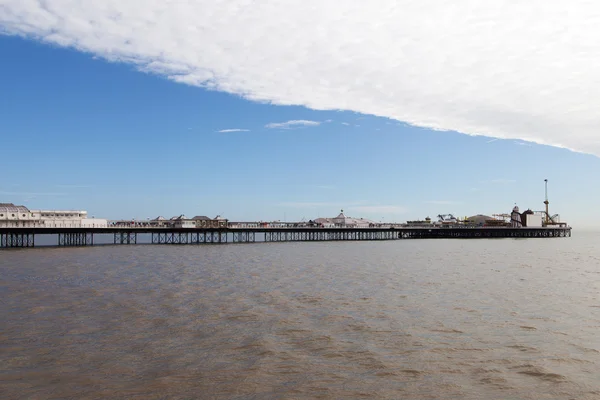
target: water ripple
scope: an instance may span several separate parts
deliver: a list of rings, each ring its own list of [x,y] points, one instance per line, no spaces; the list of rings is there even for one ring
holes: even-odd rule
[[[0,335],[0,379],[4,398],[153,399],[262,399],[279,398],[312,399],[364,398],[467,399],[597,399],[600,395],[600,349],[596,331],[600,323],[597,276],[600,272],[598,235],[561,240],[427,241],[252,244],[233,246],[115,246],[80,249],[56,248],[0,253],[0,317],[4,323]]]

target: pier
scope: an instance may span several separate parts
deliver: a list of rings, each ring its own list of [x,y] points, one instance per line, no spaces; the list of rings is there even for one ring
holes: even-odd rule
[[[511,238],[558,238],[571,237],[571,227],[560,219],[559,214],[551,215],[548,207],[547,180],[545,180],[546,195],[544,203],[546,211],[533,211],[529,209],[521,213],[518,206],[514,206],[510,214],[496,214],[489,216],[479,214],[471,217],[457,218],[450,214],[438,215],[439,221],[433,221],[428,217],[423,220],[409,221],[405,223],[382,223],[363,218],[346,217],[343,208],[336,217],[294,222],[268,221],[233,222],[219,215],[214,218],[199,215],[188,219],[184,214],[167,219],[161,216],[144,220],[113,220],[88,218],[85,210],[31,210],[24,206],[11,203],[0,203],[0,248],[23,248],[36,246],[36,236],[52,237],[49,245],[47,241],[41,245],[70,247],[74,246],[151,244],[156,245],[217,244],[238,243],[279,242],[354,241],[425,239],[488,239]]]
[[[397,240],[418,239],[488,239],[511,238],[562,238],[571,236],[571,226],[545,227],[490,227],[452,226],[410,227],[398,225],[363,228],[339,228],[301,227],[288,224],[277,227],[258,227],[259,223],[247,223],[240,227],[194,228],[156,227],[136,225],[127,226],[113,225],[106,227],[53,228],[35,227],[20,227],[0,228],[0,248],[24,248],[36,246],[36,236],[50,236],[55,243],[49,245],[70,247],[77,246],[89,246],[101,244],[124,245],[146,244],[163,245],[184,245],[273,242],[355,241]],[[101,236],[103,241],[94,240]]]

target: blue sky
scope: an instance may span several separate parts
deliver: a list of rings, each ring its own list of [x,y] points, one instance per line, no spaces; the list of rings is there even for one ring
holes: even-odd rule
[[[396,120],[348,111],[319,111],[300,106],[275,105],[245,99],[240,96],[179,83],[155,73],[138,72],[131,64],[107,61],[89,54],[12,36],[0,36],[0,131],[2,179],[0,183],[0,202],[12,202],[43,209],[86,209],[91,215],[112,219],[183,215],[222,215],[233,220],[296,220],[335,215],[343,208],[347,215],[387,221],[402,221],[445,213],[466,215],[508,212],[516,202],[521,208],[543,209],[544,179],[549,179],[551,209],[573,225],[590,226],[600,223],[596,206],[600,191],[597,184],[600,160],[595,156],[514,139],[505,140],[413,127]],[[289,121],[314,121],[285,129],[266,126]],[[232,129],[248,131],[218,132]]]

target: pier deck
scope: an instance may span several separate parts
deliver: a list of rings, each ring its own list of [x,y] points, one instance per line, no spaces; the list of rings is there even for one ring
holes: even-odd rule
[[[108,244],[209,244],[301,241],[377,240],[430,239],[482,239],[505,238],[554,238],[571,236],[571,227],[541,227],[531,228],[523,227],[517,228],[495,227],[422,227],[366,228],[326,228],[306,227],[264,228],[252,227],[204,229],[200,228],[124,227],[119,226],[103,228],[44,228],[40,227],[0,228],[0,248],[35,247],[35,235],[51,235],[56,237],[55,246],[89,246],[95,244],[94,237],[100,235],[112,238]]]

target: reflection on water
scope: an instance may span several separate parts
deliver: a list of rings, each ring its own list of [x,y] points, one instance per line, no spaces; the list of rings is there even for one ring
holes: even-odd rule
[[[4,399],[100,399],[278,398],[547,399],[600,399],[600,251],[595,246],[599,236],[578,234],[569,239],[491,240],[436,240],[177,246],[120,246],[7,250],[0,252],[1,348],[0,378]]]

